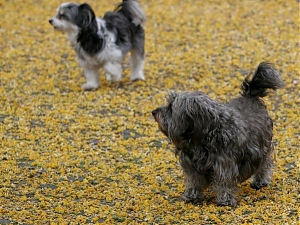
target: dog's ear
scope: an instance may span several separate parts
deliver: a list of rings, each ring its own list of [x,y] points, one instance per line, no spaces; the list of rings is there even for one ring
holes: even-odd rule
[[[194,133],[194,121],[189,117],[185,114],[186,115],[181,115],[181,116],[178,121],[178,117],[176,118],[172,118],[172,119],[169,126],[170,128],[168,132],[169,133],[169,137],[175,145],[176,147],[180,149],[185,147],[188,146],[191,140]]]
[[[188,96],[184,99],[185,103],[184,105],[186,114],[194,121],[198,123],[204,123],[208,122],[213,119],[214,119],[215,115],[215,111],[212,105],[209,101],[209,98],[205,95],[199,92],[196,92],[192,94],[194,95]]]
[[[189,143],[194,133],[195,125],[194,119],[191,116],[189,112],[187,112],[187,99],[183,93],[179,95],[174,92],[171,92],[168,96],[168,100],[172,105],[172,109],[171,122],[169,131],[171,139],[178,148],[182,148],[182,145],[185,145]]]
[[[166,97],[167,103],[169,104],[173,102],[178,95],[175,91],[171,91]]]
[[[200,110],[201,107],[200,106],[198,103],[197,99],[195,98],[188,98],[186,99],[185,108],[186,113],[191,119],[196,120],[197,120],[198,114]]]
[[[84,3],[78,6],[78,11],[79,15],[78,16],[79,20],[78,22],[79,27],[83,28],[87,28],[95,19],[96,17],[94,12],[90,5],[86,3]]]
[[[206,142],[213,147],[222,147],[227,146],[233,136],[231,128],[234,125],[229,122],[231,118],[229,113],[223,113],[219,109],[218,103],[213,101],[205,95],[201,93],[195,93],[196,95],[186,98],[185,109],[188,116],[197,124],[196,126],[198,130],[197,133],[201,133],[206,138],[207,138]]]

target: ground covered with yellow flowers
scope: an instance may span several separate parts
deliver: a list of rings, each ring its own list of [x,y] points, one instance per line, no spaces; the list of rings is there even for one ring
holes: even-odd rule
[[[0,151],[0,224],[198,224],[299,224],[299,149],[300,145],[299,116],[300,95],[299,88],[299,3],[295,0],[264,1],[214,0],[201,1],[191,0],[140,0],[147,14],[146,33],[146,60],[145,69],[146,81],[129,82],[128,58],[124,63],[123,83],[113,84],[106,81],[102,72],[102,86],[94,92],[84,92],[80,86],[85,80],[66,36],[55,31],[47,22],[61,2],[57,0],[0,0]],[[270,61],[280,70],[286,87],[264,100],[274,120],[274,142],[276,146],[276,166],[271,186],[258,191],[251,189],[248,180],[240,185],[239,204],[236,208],[216,206],[214,193],[208,189],[204,202],[198,205],[186,204],[179,199],[184,189],[182,172],[173,151],[173,147],[159,131],[151,114],[152,110],[165,103],[164,96],[171,90],[200,90],[220,101],[226,101],[239,94],[239,87],[245,76],[256,68],[261,61]],[[113,8],[118,1],[89,0],[98,16]]]

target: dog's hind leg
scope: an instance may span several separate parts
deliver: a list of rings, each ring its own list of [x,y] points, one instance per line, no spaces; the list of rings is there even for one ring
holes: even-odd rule
[[[136,49],[132,49],[131,52],[130,61],[131,77],[131,81],[140,80],[145,80],[144,71],[144,56],[142,52],[140,50]]]
[[[145,33],[143,28],[139,27],[135,34],[134,34],[132,42],[131,57],[130,57],[131,81],[141,80],[145,80],[144,71],[145,50]]]
[[[273,162],[272,158],[270,154],[269,153],[266,157],[266,158],[262,163],[254,175],[253,180],[250,185],[251,187],[252,188],[258,190],[265,186],[266,186],[271,182],[272,170],[273,166]]]

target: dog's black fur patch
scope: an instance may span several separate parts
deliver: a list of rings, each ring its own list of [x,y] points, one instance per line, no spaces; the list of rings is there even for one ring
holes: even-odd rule
[[[79,34],[78,32],[77,40],[80,44],[81,48],[88,54],[92,56],[94,55],[103,49],[105,43],[105,39],[98,34],[98,25],[97,23],[95,14],[91,7],[87,4],[85,3],[78,6],[78,15],[76,18],[76,24],[80,29]]]

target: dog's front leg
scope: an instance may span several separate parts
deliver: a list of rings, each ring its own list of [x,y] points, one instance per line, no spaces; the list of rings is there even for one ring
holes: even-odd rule
[[[188,175],[185,171],[186,178],[185,185],[186,190],[182,196],[182,199],[186,202],[198,203],[202,201],[204,198],[203,191],[209,184],[209,180],[205,177],[207,176],[197,173],[199,172],[193,171],[195,172],[189,171]]]
[[[116,62],[112,63],[113,62],[107,62],[104,66],[104,70],[105,70],[107,74],[106,75],[107,80],[115,82],[116,81],[120,81],[122,77],[122,68],[121,64]]]
[[[100,85],[99,77],[98,68],[83,67],[84,73],[84,75],[86,79],[86,83],[82,85],[82,87],[84,90],[88,90],[97,89]]]
[[[209,184],[209,180],[206,174],[201,174],[203,173],[198,172],[192,163],[189,157],[181,154],[180,159],[180,163],[183,169],[183,170],[185,177],[185,189],[186,189],[183,195],[182,194],[182,199],[187,202],[197,203],[202,201],[204,198],[203,191]]]

